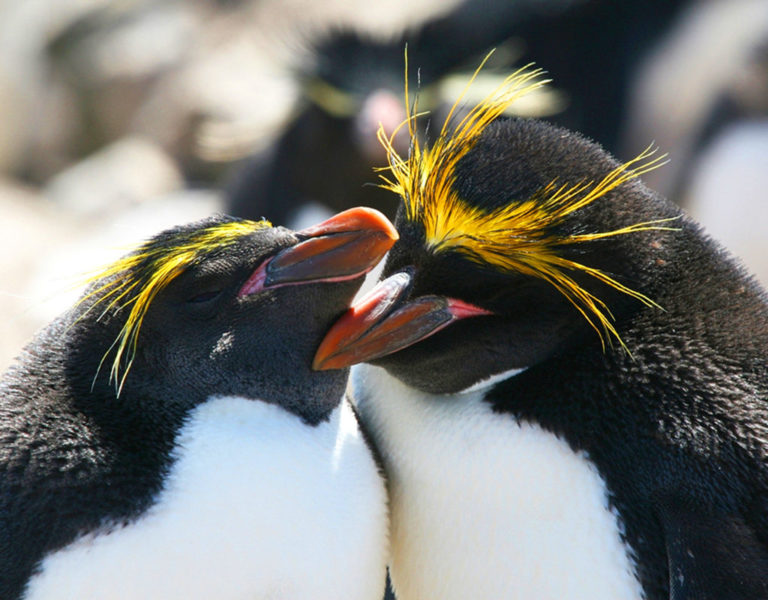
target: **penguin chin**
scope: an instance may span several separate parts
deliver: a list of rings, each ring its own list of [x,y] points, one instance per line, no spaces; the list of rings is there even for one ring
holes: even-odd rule
[[[315,426],[328,421],[335,409],[339,406],[343,399],[350,369],[341,369],[318,373],[314,373],[309,384],[289,390],[284,390],[280,395],[262,397],[252,400],[262,401],[279,406],[299,419],[305,424]]]
[[[266,362],[257,359],[250,365],[235,365],[232,372],[250,372],[254,378],[247,386],[250,391],[246,395],[251,398],[275,404],[296,415],[305,423],[313,425],[326,421],[343,397],[349,370],[345,368],[316,372],[310,369],[311,360],[317,346],[329,327],[346,309],[362,283],[363,276],[337,283],[316,282],[279,287],[267,292],[271,296],[269,305],[279,306],[281,311],[295,315],[293,322],[284,321],[285,329],[282,334],[286,341],[279,352]],[[241,349],[233,348],[230,355],[234,361],[248,356],[247,343]],[[258,322],[254,320],[250,338],[258,338],[262,333]],[[243,385],[242,381],[233,383],[237,386]]]
[[[454,394],[473,390],[475,386],[482,387],[484,382],[496,383],[500,374],[511,376],[548,361],[564,348],[578,348],[584,326],[578,321],[556,321],[537,323],[522,322],[517,319],[492,315],[484,317],[457,321],[433,335],[395,353],[368,362],[381,367],[410,387],[432,394]]]

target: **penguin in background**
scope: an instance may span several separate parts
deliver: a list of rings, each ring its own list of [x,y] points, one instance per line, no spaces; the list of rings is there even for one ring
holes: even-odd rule
[[[353,370],[350,383],[360,418],[380,451],[390,490],[391,576],[399,600],[538,598],[644,599],[649,600],[755,599],[768,597],[768,298],[751,276],[679,208],[643,185],[638,177],[664,161],[648,151],[623,165],[582,135],[535,120],[497,118],[503,110],[531,87],[531,73],[517,73],[459,122],[447,121],[427,148],[413,134],[410,155],[400,158],[383,135],[392,166],[383,184],[401,198],[396,225],[400,238],[388,256],[380,283],[332,327],[314,358],[319,370],[366,362]]]
[[[384,481],[344,396],[348,371],[313,372],[310,367],[315,349],[330,324],[345,310],[367,273],[391,246],[397,234],[384,216],[371,209],[353,209],[299,233],[263,222],[216,217],[162,232],[97,276],[77,305],[43,330],[29,345],[0,381],[0,596],[5,600],[126,598],[315,599],[346,598],[380,600],[384,594],[387,548],[387,511]]]
[[[376,133],[380,123],[390,133],[407,117],[401,102],[403,50],[407,45],[412,64],[419,68],[412,71],[411,83],[422,87],[421,108],[437,114],[452,104],[444,102],[446,87],[455,87],[453,80],[470,76],[477,56],[506,43],[522,26],[540,19],[547,22],[581,0],[562,0],[554,7],[548,2],[478,2],[466,0],[452,10],[389,38],[341,27],[333,28],[319,35],[311,44],[306,62],[295,70],[299,94],[292,118],[270,148],[237,164],[226,186],[225,207],[227,213],[250,219],[265,215],[275,221],[297,227],[325,212],[337,212],[356,205],[372,206],[393,219],[397,209],[397,198],[378,188],[372,169],[386,163],[386,154],[377,140]],[[561,109],[556,97],[549,97],[531,105],[537,114],[551,114]],[[519,54],[511,43],[504,52],[497,52],[498,65],[507,73],[510,61]],[[408,135],[397,135],[393,141],[401,151],[407,151]]]
[[[234,168],[225,193],[226,212],[245,218],[266,217],[298,227],[325,211],[336,212],[355,205],[373,206],[394,219],[397,207],[396,197],[377,187],[372,169],[386,164],[386,156],[375,137],[380,122],[389,134],[407,117],[401,101],[403,49],[407,44],[411,69],[410,86],[420,85],[420,111],[430,113],[432,122],[441,122],[453,103],[454,96],[471,75],[479,57],[497,47],[494,69],[486,67],[482,75],[491,90],[514,65],[534,61],[551,73],[559,88],[547,87],[508,108],[518,116],[546,118],[581,131],[614,151],[625,119],[628,83],[641,58],[656,44],[658,37],[674,23],[679,12],[691,0],[654,0],[614,2],[603,0],[465,0],[448,12],[388,38],[349,29],[330,29],[311,44],[306,62],[295,71],[299,95],[291,119],[269,149],[245,159]],[[397,135],[392,141],[399,153],[407,153],[408,135]],[[484,86],[476,85],[468,93],[475,94]]]

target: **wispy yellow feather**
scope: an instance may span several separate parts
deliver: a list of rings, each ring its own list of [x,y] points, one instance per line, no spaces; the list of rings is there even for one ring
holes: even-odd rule
[[[586,181],[575,185],[561,185],[553,181],[531,197],[488,212],[469,205],[460,198],[454,189],[456,165],[471,149],[487,126],[506,111],[516,99],[546,84],[540,69],[522,68],[506,78],[500,87],[475,106],[455,126],[452,122],[464,94],[459,97],[449,113],[434,143],[427,148],[422,145],[413,127],[418,115],[416,102],[411,108],[408,101],[406,56],[406,101],[409,117],[403,125],[407,124],[411,140],[409,156],[405,159],[399,156],[393,146],[395,132],[388,137],[381,127],[377,135],[389,155],[389,176],[382,173],[383,187],[396,193],[403,199],[406,218],[424,225],[427,247],[434,252],[452,249],[479,263],[540,278],[548,282],[568,299],[598,333],[603,344],[614,338],[624,345],[612,323],[612,315],[604,302],[578,284],[569,273],[583,272],[649,306],[657,306],[651,299],[625,286],[603,272],[563,257],[559,251],[561,247],[652,229],[669,229],[663,225],[668,219],[639,223],[616,230],[556,237],[551,232],[570,215],[623,184],[665,163],[665,156],[654,157],[655,150],[648,148],[634,159],[614,169],[597,182]]]
[[[117,338],[105,353],[99,367],[114,349],[114,356],[110,371],[110,381],[114,381],[119,395],[135,355],[141,326],[153,300],[168,284],[185,270],[213,252],[230,246],[243,237],[271,225],[266,221],[254,221],[242,220],[216,224],[196,230],[181,232],[172,237],[154,238],[142,244],[133,252],[115,262],[88,280],[95,285],[80,301],[81,303],[96,298],[88,310],[101,310],[100,318],[108,314],[113,315],[125,310],[129,311],[124,324]]]

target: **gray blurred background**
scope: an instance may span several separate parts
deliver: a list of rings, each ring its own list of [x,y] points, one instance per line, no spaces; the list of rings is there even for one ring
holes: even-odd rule
[[[422,42],[420,60],[426,61],[444,45],[467,54],[450,69],[451,76],[471,70],[488,45],[500,48],[492,74],[533,61],[550,72],[552,91],[531,114],[583,129],[625,161],[653,142],[671,158],[667,166],[643,177],[647,184],[680,203],[764,282],[768,282],[768,0],[694,0],[674,2],[675,10],[657,12],[652,3],[626,1],[639,12],[619,16],[599,0],[520,0],[496,1],[395,0],[379,3],[345,0],[0,0],[0,333],[0,370],[4,369],[34,331],[76,301],[83,276],[119,256],[133,244],[166,227],[222,211],[238,212],[253,188],[274,189],[265,183],[281,147],[309,176],[311,156],[338,153],[333,135],[315,139],[319,121],[305,114],[336,98],[335,110],[346,101],[326,85],[321,100],[308,92],[319,78],[349,91],[379,67],[344,62],[365,54],[348,45],[326,52],[328,37],[351,31],[365,44],[388,44],[398,52],[371,54],[401,74],[403,36],[437,20],[441,37]],[[380,82],[373,81],[352,109],[357,135],[372,135],[361,123],[370,106],[379,107],[367,118],[388,122],[396,113],[381,95],[370,93]],[[319,173],[352,182],[351,200],[362,184],[331,163],[321,163]],[[268,203],[283,192],[276,192],[252,210],[282,223],[281,209]],[[456,88],[441,71],[439,87],[449,98]],[[300,122],[302,135],[278,145]],[[376,182],[366,163],[363,178]],[[383,164],[373,151],[371,163]]]

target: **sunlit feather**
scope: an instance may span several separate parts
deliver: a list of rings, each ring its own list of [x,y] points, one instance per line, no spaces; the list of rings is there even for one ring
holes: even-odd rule
[[[516,99],[546,84],[541,70],[525,67],[509,75],[499,88],[466,113],[457,123],[453,122],[464,93],[459,98],[449,113],[436,140],[429,146],[423,146],[414,130],[415,103],[406,122],[411,136],[410,152],[407,160],[398,155],[393,145],[394,135],[388,137],[381,128],[378,136],[389,155],[389,168],[381,171],[382,187],[398,194],[403,199],[405,219],[423,224],[428,249],[436,253],[450,249],[463,254],[475,262],[543,279],[553,286],[568,299],[598,333],[603,343],[614,338],[623,344],[612,323],[613,318],[604,302],[578,284],[572,275],[580,271],[649,306],[657,306],[651,299],[627,287],[601,271],[564,257],[561,252],[562,247],[649,230],[669,229],[666,219],[633,224],[616,230],[558,236],[552,233],[569,216],[627,182],[665,163],[665,156],[655,156],[655,150],[649,147],[637,157],[607,173],[599,182],[585,181],[574,185],[551,182],[531,197],[488,211],[467,204],[455,191],[455,172],[457,164],[472,148],[486,127],[505,112]]]
[[[135,251],[120,259],[91,278],[92,288],[79,302],[94,301],[87,311],[100,310],[99,319],[128,310],[125,322],[113,344],[107,349],[100,365],[105,361],[110,352],[114,352],[110,370],[110,381],[114,381],[119,395],[136,353],[142,323],[154,299],[172,281],[188,268],[218,250],[224,249],[257,230],[271,226],[267,221],[240,220],[215,224],[195,230],[181,231],[174,235],[156,237],[140,245]]]

